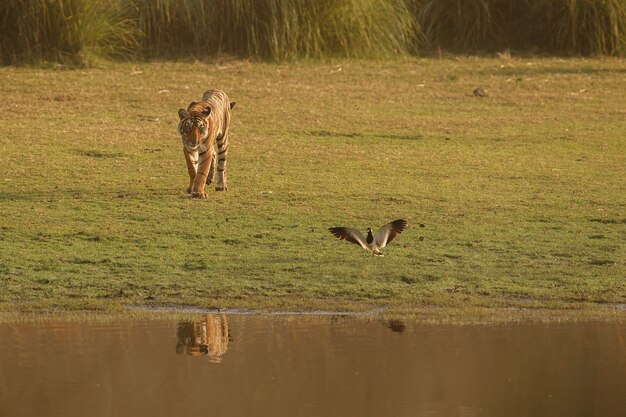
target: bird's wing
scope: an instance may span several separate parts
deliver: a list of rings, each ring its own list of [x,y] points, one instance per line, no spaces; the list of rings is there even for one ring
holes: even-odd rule
[[[367,249],[367,245],[365,236],[358,230],[354,228],[340,227],[332,227],[328,229],[335,237],[344,240],[354,243],[360,246],[365,249]]]
[[[403,219],[399,219],[389,223],[381,227],[374,237],[374,241],[378,248],[383,248],[389,243],[399,234],[405,229],[407,225],[407,221]]]

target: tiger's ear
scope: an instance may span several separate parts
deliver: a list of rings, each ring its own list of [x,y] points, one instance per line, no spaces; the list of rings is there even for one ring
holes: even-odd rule
[[[182,108],[181,107],[178,111],[178,113],[180,120],[184,119],[184,118],[188,117],[188,112]]]
[[[207,107],[201,111],[202,115],[206,117],[207,115],[208,117],[211,112],[211,108],[209,107]]]
[[[237,102],[231,102],[230,105],[230,109],[233,109],[235,107],[236,103]]]

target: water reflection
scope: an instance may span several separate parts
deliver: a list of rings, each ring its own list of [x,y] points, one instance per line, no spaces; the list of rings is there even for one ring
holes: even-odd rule
[[[203,314],[184,321],[161,319],[82,322],[57,320],[17,323],[0,322],[0,417],[77,417],[207,415],[226,417],[252,416],[355,417],[469,416],[552,417],[626,416],[626,341],[626,323],[573,323],[548,325],[536,323],[489,326],[425,324],[403,319],[382,320],[372,317],[284,315],[280,316]]]
[[[178,323],[176,335],[177,335],[176,353],[181,354],[185,353],[191,356],[198,356],[207,355],[212,362],[220,363],[232,339],[229,333],[229,326],[225,315],[206,314],[201,321],[183,321]]]
[[[385,326],[392,330],[392,331],[401,333],[405,331],[406,327],[406,325],[402,320],[396,319],[390,319],[385,322]]]

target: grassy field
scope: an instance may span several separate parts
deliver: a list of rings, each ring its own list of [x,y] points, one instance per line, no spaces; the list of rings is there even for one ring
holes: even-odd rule
[[[624,315],[626,299],[626,59],[592,59],[512,58],[506,55],[495,58],[456,58],[275,64],[231,60],[209,63],[163,63],[117,64],[101,69],[65,70],[0,67],[0,165],[0,310],[119,310],[131,306],[192,306],[210,308],[361,310],[388,308],[397,311],[453,311],[471,313],[487,308],[573,309]],[[181,143],[176,131],[177,111],[210,87],[224,89],[237,104],[233,112],[227,193],[211,193],[207,200],[190,199],[184,192],[187,182]],[[377,227],[393,219],[407,218],[410,227],[376,258],[352,244],[336,240],[326,229],[331,226]],[[478,85],[487,92],[484,98],[471,94]]]

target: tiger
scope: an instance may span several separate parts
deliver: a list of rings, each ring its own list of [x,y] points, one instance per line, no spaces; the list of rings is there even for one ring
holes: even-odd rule
[[[226,166],[229,145],[228,138],[228,130],[230,123],[230,112],[236,103],[230,101],[227,95],[222,90],[206,90],[200,102],[191,102],[186,110],[182,108],[178,110],[179,121],[178,131],[182,138],[183,151],[189,176],[189,185],[186,191],[194,198],[207,198],[204,185],[213,183],[215,168],[215,153],[214,144],[217,143],[217,182],[216,191],[227,191]]]
[[[177,333],[177,341],[176,350],[177,354],[186,353],[191,356],[197,356],[208,355],[210,362],[221,362],[221,358],[227,351],[229,342],[232,341],[226,316],[221,314],[217,315],[207,313],[201,322],[182,321],[178,324]]]

